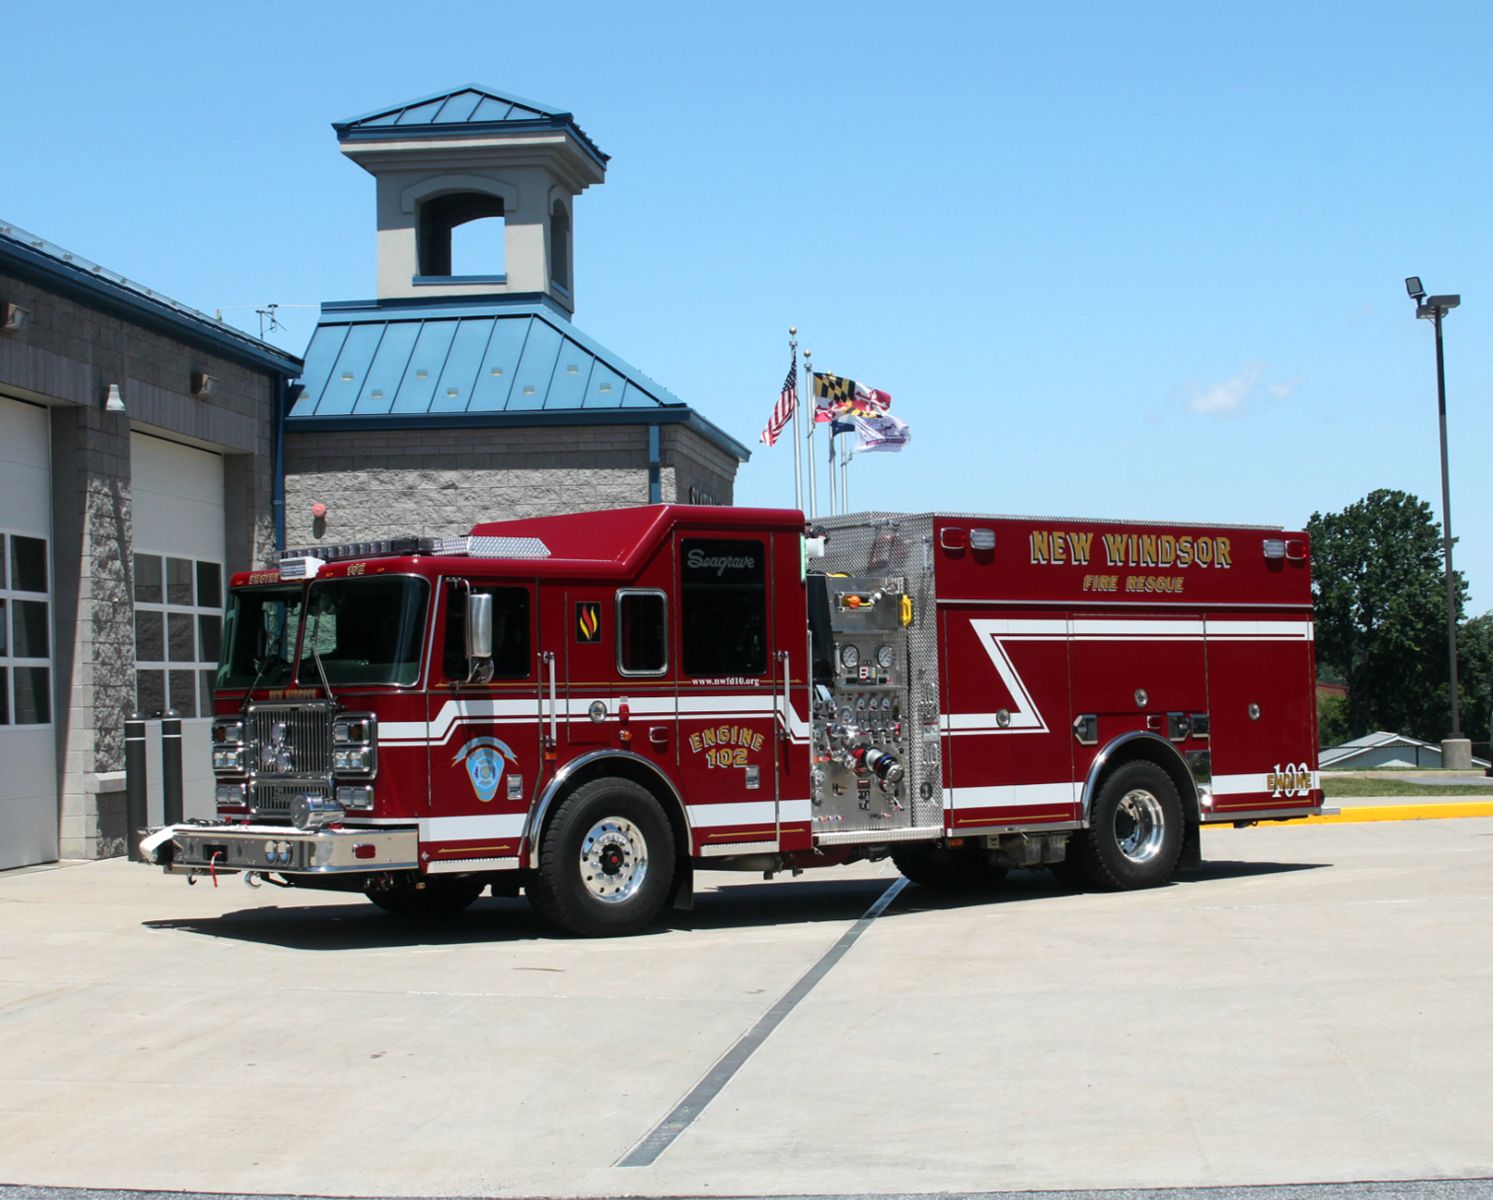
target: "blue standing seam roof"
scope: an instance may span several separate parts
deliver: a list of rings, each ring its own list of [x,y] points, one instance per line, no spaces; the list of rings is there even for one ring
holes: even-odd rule
[[[396,310],[375,307],[325,314],[306,351],[302,393],[290,413],[291,419],[414,414],[479,415],[503,412],[600,410],[626,408],[686,408],[676,396],[599,345],[544,305],[484,305]]]
[[[340,140],[387,136],[391,133],[451,133],[462,127],[529,126],[540,125],[571,130],[604,166],[609,158],[574,121],[573,114],[542,102],[527,100],[478,84],[469,84],[455,89],[388,106],[332,124]]]

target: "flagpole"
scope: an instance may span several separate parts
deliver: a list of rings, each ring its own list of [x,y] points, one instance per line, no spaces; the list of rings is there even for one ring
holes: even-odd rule
[[[836,479],[837,470],[836,457],[836,438],[835,425],[833,418],[829,424],[828,439],[829,445],[828,466],[829,506],[831,516],[836,515],[838,509]]]
[[[817,483],[813,449],[814,445],[814,433],[817,422],[817,401],[815,412],[811,413],[808,423],[807,444],[809,511],[808,515],[812,519],[817,516]],[[812,350],[806,348],[803,354],[804,362],[805,396],[813,402],[814,396],[813,387]]]
[[[799,413],[801,402],[795,401],[792,414],[792,437],[794,448],[795,509],[803,511],[802,476]],[[797,387],[797,354],[796,327],[790,326],[791,377]]]
[[[843,511],[847,514],[850,510],[849,501],[848,474],[848,467],[853,451],[848,451],[842,448],[841,461],[841,491]]]

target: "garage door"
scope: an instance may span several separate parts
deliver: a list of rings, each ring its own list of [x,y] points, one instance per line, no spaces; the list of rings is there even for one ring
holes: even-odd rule
[[[44,408],[0,397],[0,764],[0,869],[55,860],[58,852],[58,815],[56,783],[56,737],[52,709],[53,689],[51,519],[48,415]]]
[[[224,469],[222,456],[136,432],[131,439],[131,460],[134,542],[137,704],[148,717],[172,707],[184,718],[183,762],[186,816],[209,816],[213,811],[208,735],[212,685],[221,634],[225,571]],[[150,772],[151,792],[158,792],[159,771]],[[151,820],[159,818],[158,799],[153,795]]]

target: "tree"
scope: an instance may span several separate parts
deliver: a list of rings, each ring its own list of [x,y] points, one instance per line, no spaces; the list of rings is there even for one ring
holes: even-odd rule
[[[1469,739],[1487,742],[1490,738],[1490,714],[1493,710],[1493,611],[1463,622],[1458,632],[1458,651],[1459,689],[1464,730]]]
[[[1402,732],[1429,741],[1438,741],[1450,731],[1450,711],[1446,646],[1445,581],[1439,530],[1428,504],[1403,491],[1380,489],[1337,513],[1314,513],[1307,525],[1313,544],[1313,589],[1316,602],[1316,643],[1319,660],[1340,671],[1348,686],[1347,728],[1354,738],[1376,729]],[[1465,595],[1465,583],[1458,572],[1456,580],[1458,619]]]

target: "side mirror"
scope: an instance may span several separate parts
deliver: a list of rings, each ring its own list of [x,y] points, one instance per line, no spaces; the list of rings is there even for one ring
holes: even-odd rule
[[[465,647],[468,659],[486,660],[492,658],[493,622],[493,595],[484,593],[469,593],[466,598]]]

